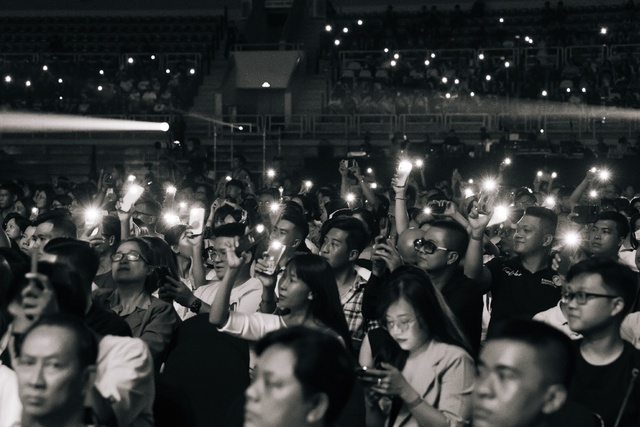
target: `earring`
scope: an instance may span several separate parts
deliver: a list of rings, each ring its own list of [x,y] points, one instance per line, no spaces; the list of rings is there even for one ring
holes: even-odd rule
[[[314,298],[312,293],[309,293],[308,298],[308,300],[313,300]]]

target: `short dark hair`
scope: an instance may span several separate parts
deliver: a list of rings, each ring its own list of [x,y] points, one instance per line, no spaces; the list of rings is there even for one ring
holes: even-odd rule
[[[97,273],[99,267],[100,259],[97,253],[88,242],[70,238],[52,238],[43,248],[44,252],[57,256],[56,262],[64,265],[78,274],[82,280],[84,288],[84,292],[89,292],[94,278]]]
[[[494,340],[509,340],[523,343],[533,348],[536,353],[536,359],[540,361],[541,368],[550,383],[563,385],[569,387],[573,371],[573,365],[575,358],[575,351],[570,338],[560,331],[550,325],[537,321],[525,319],[513,319],[499,322],[489,329],[486,342]]]
[[[245,233],[245,228],[244,224],[238,223],[231,223],[227,224],[224,224],[220,226],[215,228],[212,232],[214,238],[219,237],[242,237]]]
[[[226,183],[225,188],[229,187],[230,186],[234,186],[238,188],[242,191],[244,191],[244,188],[245,186],[243,182],[237,179],[232,179]]]
[[[119,220],[116,216],[112,215],[106,215],[102,217],[102,228],[103,234],[107,237],[114,236],[114,242],[113,246],[116,247],[120,243],[121,239],[121,225]]]
[[[446,231],[447,247],[451,250],[457,252],[459,255],[458,262],[465,256],[468,244],[469,244],[469,236],[466,229],[461,224],[456,221],[442,220],[437,220],[429,223],[431,227],[439,228]]]
[[[137,244],[139,248],[139,252],[142,256],[148,265],[153,267],[156,265],[154,264],[155,260],[154,253],[149,242],[139,237],[131,237],[121,241],[118,247],[125,243],[131,242]]]
[[[623,310],[618,317],[621,319],[632,310],[638,293],[637,273],[633,272],[629,267],[614,260],[604,258],[594,257],[579,262],[572,266],[569,270],[566,277],[568,283],[579,275],[588,274],[596,274],[600,276],[604,284],[618,295],[623,298],[625,306]]]
[[[332,425],[337,421],[351,394],[355,383],[355,375],[354,368],[347,350],[336,337],[315,329],[311,329],[300,326],[294,326],[269,333],[256,344],[256,352],[258,357],[271,347],[280,346],[292,352],[295,359],[293,369],[295,377],[301,384],[305,397],[310,397],[317,393],[323,393],[327,396],[329,403],[325,417],[324,425]]]
[[[626,217],[622,214],[618,212],[614,211],[604,211],[599,213],[595,221],[596,222],[600,220],[610,220],[614,222],[616,226],[616,230],[619,238],[626,238],[630,231],[630,227],[629,222]]]
[[[286,209],[280,217],[278,222],[282,220],[288,221],[292,223],[296,232],[300,234],[300,239],[301,241],[300,246],[303,246],[304,241],[307,237],[309,232],[309,226],[305,219],[303,215],[296,213],[296,211],[290,209]]]
[[[72,197],[66,194],[59,194],[54,197],[52,201],[57,201],[64,206],[68,207],[72,204],[73,200]]]
[[[531,216],[540,219],[543,231],[546,234],[550,234],[555,236],[558,220],[557,215],[551,210],[547,208],[538,206],[532,206],[525,209],[523,216]]]
[[[24,196],[24,193],[21,187],[17,184],[11,181],[7,181],[0,184],[0,190],[6,190],[18,199]]]
[[[47,222],[52,224],[55,231],[56,231],[57,237],[77,238],[77,228],[68,211],[64,210],[55,210],[48,212],[41,215],[35,220],[33,225],[37,227],[39,225]]]
[[[347,242],[347,249],[350,251],[354,249],[361,253],[365,249],[370,240],[369,236],[363,223],[356,218],[350,217],[336,217],[325,222],[322,227],[321,236],[321,242],[324,242],[327,233],[334,228],[339,229],[347,233],[346,244]]]

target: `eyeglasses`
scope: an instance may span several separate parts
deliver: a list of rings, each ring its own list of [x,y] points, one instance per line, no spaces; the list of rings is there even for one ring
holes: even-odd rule
[[[222,260],[226,260],[227,258],[227,254],[226,250],[217,250],[212,248],[208,248],[207,250],[208,254],[208,258],[211,260],[215,260],[218,256]]]
[[[616,298],[620,296],[614,295],[592,293],[581,291],[575,292],[571,292],[565,291],[561,293],[561,300],[564,304],[568,304],[575,298],[576,302],[580,305],[584,305],[588,302],[589,298]]]
[[[146,263],[148,264],[148,262],[140,253],[136,252],[130,252],[125,254],[121,253],[115,253],[111,255],[111,260],[114,262],[119,262],[123,259],[126,258],[127,261],[137,261],[141,259]]]
[[[431,241],[420,238],[413,241],[414,251],[423,251],[428,254],[433,254],[436,250],[449,251],[449,248],[440,247]]]
[[[392,331],[396,326],[401,333],[406,332],[411,326],[417,322],[416,318],[411,319],[404,319],[396,321],[392,320],[382,319],[381,323],[381,327],[388,331]]]

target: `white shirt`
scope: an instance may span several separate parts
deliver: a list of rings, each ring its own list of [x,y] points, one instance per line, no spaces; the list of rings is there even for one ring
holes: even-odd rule
[[[0,363],[0,427],[10,427],[15,424],[20,422],[21,418],[22,406],[19,399],[17,378],[15,372],[9,368]]]
[[[234,286],[231,291],[230,300],[230,310],[246,313],[254,313],[259,310],[262,294],[262,284],[258,278],[251,278],[238,286]],[[212,304],[219,290],[220,283],[219,281],[199,287],[193,292],[195,296],[207,304]],[[188,311],[182,319],[185,320],[196,315],[194,312]]]

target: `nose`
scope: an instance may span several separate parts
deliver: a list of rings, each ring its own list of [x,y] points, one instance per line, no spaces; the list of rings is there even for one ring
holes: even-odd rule
[[[43,370],[43,363],[37,363],[33,368],[31,374],[29,378],[29,386],[36,388],[45,388],[46,384],[44,379]]]
[[[245,393],[246,398],[247,402],[253,401],[257,401],[259,395],[258,390],[258,386],[259,380],[255,380],[254,382],[250,384]]]
[[[474,387],[474,394],[479,397],[487,398],[493,396],[493,388],[491,382],[490,376],[477,375]]]

